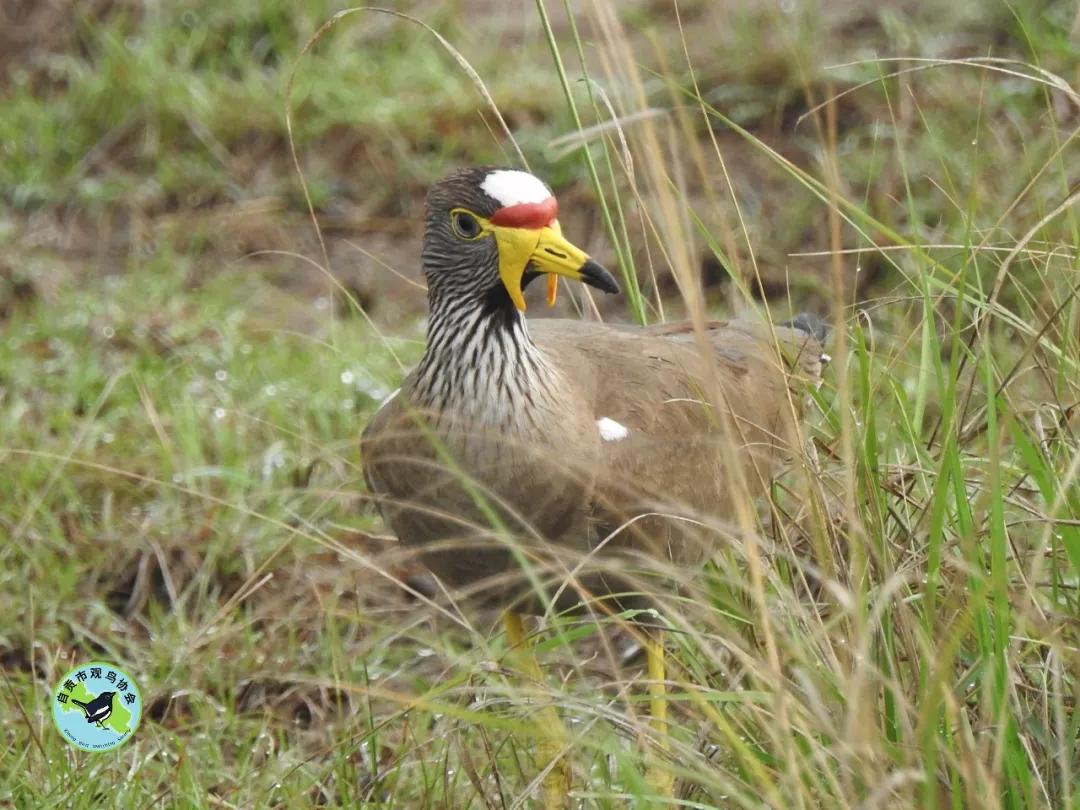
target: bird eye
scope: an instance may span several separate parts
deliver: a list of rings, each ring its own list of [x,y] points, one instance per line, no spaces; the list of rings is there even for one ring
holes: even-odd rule
[[[476,217],[466,211],[456,210],[451,213],[451,221],[454,232],[460,237],[464,239],[476,239],[481,233],[481,227]]]

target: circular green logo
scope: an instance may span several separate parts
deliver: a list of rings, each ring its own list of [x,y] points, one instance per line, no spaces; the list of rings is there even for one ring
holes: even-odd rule
[[[142,705],[141,695],[133,679],[123,670],[112,664],[101,662],[91,662],[72,669],[59,681],[52,693],[52,716],[57,729],[69,743],[83,750],[97,752],[112,750],[127,741],[135,731],[141,719]]]

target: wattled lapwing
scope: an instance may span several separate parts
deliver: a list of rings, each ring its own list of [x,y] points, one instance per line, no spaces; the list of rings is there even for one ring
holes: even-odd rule
[[[606,598],[618,610],[632,605],[634,560],[649,556],[683,569],[699,565],[721,540],[708,526],[733,519],[737,503],[765,492],[778,461],[793,451],[807,383],[819,380],[823,350],[810,329],[745,321],[706,322],[700,331],[687,323],[641,327],[558,319],[525,320],[524,287],[546,273],[552,299],[559,275],[614,294],[619,287],[610,273],[562,236],[555,197],[543,182],[526,171],[483,167],[460,170],[435,185],[428,193],[422,259],[430,306],[426,350],[419,364],[374,416],[361,438],[365,478],[388,525],[406,546],[415,547],[429,568],[457,593],[502,604],[508,637],[515,648],[524,642],[521,613]],[[561,755],[565,739],[553,707],[540,717],[547,808],[564,806],[570,774]],[[662,645],[647,643],[654,729],[666,732]],[[650,770],[649,780],[670,794],[670,777]],[[530,674],[540,675],[534,661],[526,659]]]

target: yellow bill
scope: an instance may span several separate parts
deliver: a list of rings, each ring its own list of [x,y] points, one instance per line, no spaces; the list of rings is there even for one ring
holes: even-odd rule
[[[499,254],[499,275],[515,307],[523,312],[526,308],[521,285],[525,272],[531,265],[536,271],[549,274],[547,295],[548,303],[553,305],[557,291],[558,275],[585,283],[609,293],[618,293],[618,284],[608,271],[563,237],[557,220],[550,225],[537,229],[488,225],[496,238]]]

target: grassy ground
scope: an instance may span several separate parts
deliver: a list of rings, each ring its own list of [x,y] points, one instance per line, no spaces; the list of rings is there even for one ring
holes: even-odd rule
[[[50,3],[12,6],[0,34],[6,80],[0,110],[0,664],[0,807],[520,807],[537,772],[521,682],[509,675],[494,616],[459,616],[422,594],[428,582],[382,530],[365,499],[355,439],[370,413],[422,351],[422,294],[413,284],[422,188],[451,166],[514,154],[470,81],[427,33],[391,18],[355,14],[335,28],[298,64],[293,111],[297,151],[328,248],[321,253],[290,158],[284,116],[287,81],[305,41],[338,6],[324,1],[138,4],[100,0],[74,12]],[[710,311],[816,309],[836,323],[832,368],[817,398],[808,452],[777,485],[772,503],[679,595],[663,595],[658,606],[673,630],[671,766],[688,807],[1080,807],[1080,344],[1078,186],[1080,116],[1077,3],[748,3],[590,5],[571,20],[549,3],[560,73],[539,11],[463,0],[411,9],[443,33],[479,71],[533,167],[559,188],[568,234],[640,282],[641,298],[610,317],[674,317],[702,280]],[[547,683],[574,732],[573,763],[582,806],[615,808],[645,801],[641,766],[657,743],[645,734],[639,661],[621,624],[562,620],[543,647]],[[133,741],[114,754],[84,754],[65,745],[48,720],[47,690],[71,664],[92,658],[116,661],[139,679],[147,714]],[[610,121],[609,103],[621,119],[577,150],[561,136]]]

